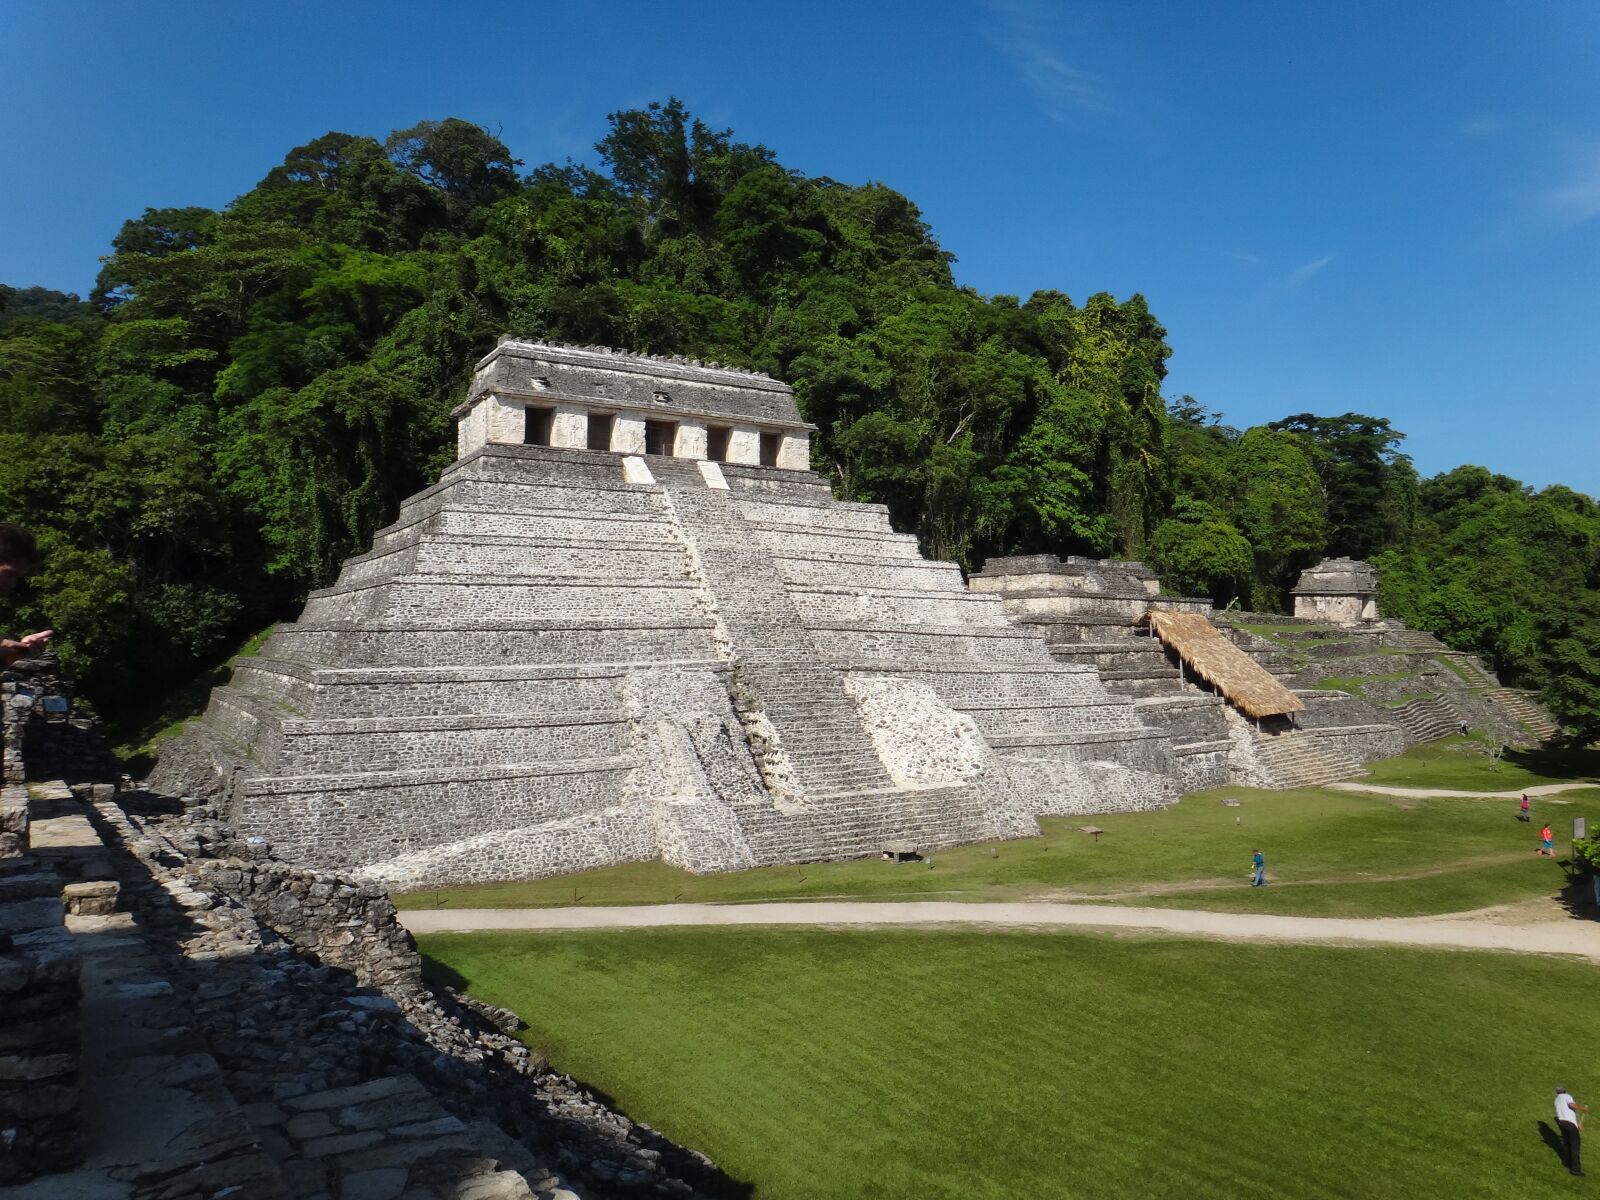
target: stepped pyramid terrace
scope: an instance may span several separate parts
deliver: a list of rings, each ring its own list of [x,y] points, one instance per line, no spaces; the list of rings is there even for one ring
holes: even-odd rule
[[[990,559],[970,581],[972,588],[1001,597],[1006,614],[1041,631],[1058,662],[1093,666],[1110,692],[1130,699],[1144,723],[1169,733],[1183,791],[1232,784],[1277,788],[1314,786],[1363,773],[1362,763],[1456,731],[1462,722],[1507,744],[1532,745],[1559,732],[1529,693],[1503,688],[1484,665],[1473,657],[1448,650],[1430,634],[1375,615],[1376,572],[1369,564],[1349,559],[1327,560],[1305,571],[1295,591],[1297,611],[1308,603],[1317,616],[1215,611],[1208,599],[1164,594],[1158,576],[1143,562],[1038,555]]]
[[[231,821],[298,859],[406,887],[525,878],[655,858],[699,872],[947,847],[1038,833],[1037,816],[1162,807],[1186,791],[1225,784],[1302,787],[1361,773],[1362,763],[1469,722],[1511,741],[1547,737],[1555,729],[1530,697],[1501,688],[1479,663],[1397,623],[1369,616],[1370,567],[1343,559],[1311,572],[1297,597],[1337,595],[1326,620],[1212,611],[1209,600],[1168,595],[1143,563],[1042,556],[991,559],[966,585],[956,564],[922,559],[913,538],[892,530],[883,505],[839,502],[809,464],[809,432],[785,383],[715,364],[506,339],[479,363],[457,417],[459,457],[435,485],[406,500],[394,522],[213,693],[206,715],[164,750],[152,783],[167,792],[225,796]]]
[[[435,485],[404,502],[395,522],[214,693],[206,714],[163,752],[154,783],[170,791],[225,795],[240,833],[265,837],[291,857],[404,885],[524,878],[659,856],[695,872],[868,855],[899,845],[923,850],[1037,833],[1036,815],[1162,806],[1178,796],[1180,776],[1170,730],[1152,724],[1132,697],[1108,692],[1094,663],[1058,659],[1039,630],[1011,619],[998,596],[967,589],[956,565],[922,559],[912,537],[892,531],[883,506],[839,502],[809,466],[809,432],[785,383],[712,364],[506,339],[479,363],[458,417],[458,458]]]

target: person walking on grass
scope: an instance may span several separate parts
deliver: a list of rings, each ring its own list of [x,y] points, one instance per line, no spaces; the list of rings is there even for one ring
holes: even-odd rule
[[[1263,887],[1267,885],[1264,875],[1265,867],[1265,862],[1263,854],[1258,848],[1252,851],[1252,861],[1253,871],[1251,887]]]
[[[1541,848],[1538,852],[1540,856],[1553,857],[1553,834],[1550,826],[1547,822],[1543,827],[1540,834],[1541,842]]]
[[[1557,1086],[1555,1098],[1555,1114],[1561,1135],[1565,1164],[1572,1175],[1581,1177],[1580,1144],[1581,1115],[1589,1111],[1588,1106],[1577,1102],[1564,1087]]]
[[[1530,821],[1531,817],[1530,809],[1531,807],[1529,798],[1526,792],[1521,795],[1518,816],[1518,820],[1525,823]]]

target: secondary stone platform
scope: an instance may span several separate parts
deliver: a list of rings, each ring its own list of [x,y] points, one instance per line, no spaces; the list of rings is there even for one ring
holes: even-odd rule
[[[1151,635],[1152,621],[1186,629],[1221,651],[1223,631],[1213,629],[1210,600],[1164,594],[1155,572],[1142,562],[1039,555],[990,559],[970,581],[972,588],[1001,598],[1008,614],[1043,631],[1052,654],[1061,662],[1092,665],[1111,692],[1129,695],[1144,720],[1169,733],[1184,791],[1234,783],[1273,788],[1312,786],[1362,773],[1364,761],[1401,752],[1409,730],[1363,700],[1342,692],[1293,690],[1295,665],[1268,645],[1235,639],[1251,661],[1240,658],[1233,669],[1186,659],[1220,657],[1191,645],[1187,654]]]
[[[163,753],[153,784],[169,792],[224,795],[240,832],[266,837],[292,858],[409,886],[539,876],[658,856],[696,872],[875,854],[891,843],[926,849],[1037,832],[1035,816],[1158,806],[1176,798],[1178,777],[1170,735],[1145,723],[1132,699],[1109,694],[1092,664],[1057,662],[1039,631],[1010,620],[997,597],[968,591],[955,565],[921,559],[914,538],[893,532],[883,505],[841,503],[807,466],[809,432],[786,384],[706,363],[507,340],[480,363],[458,416],[458,460],[434,486],[405,501],[396,520],[214,694],[206,715]]]

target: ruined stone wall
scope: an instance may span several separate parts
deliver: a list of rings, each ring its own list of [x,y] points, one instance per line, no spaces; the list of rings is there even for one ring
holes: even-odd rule
[[[76,1163],[80,1150],[79,1127],[79,950],[64,926],[59,879],[20,855],[0,864],[0,1035],[0,1186],[39,1174],[64,1170]]]
[[[61,896],[64,880],[32,852],[30,841],[30,798],[25,783],[9,781],[0,787],[0,1186],[71,1167],[80,1157],[80,953],[65,926]],[[7,767],[22,777],[27,765],[19,753],[26,740],[7,737]],[[7,720],[8,734],[24,722]],[[8,717],[25,709],[20,705],[7,710]]]
[[[240,1112],[295,1197],[437,1194],[423,1185],[434,1178],[452,1180],[451,1196],[560,1198],[639,1195],[689,1197],[721,1176],[709,1162],[617,1114],[550,1067],[515,1035],[521,1024],[513,1014],[465,999],[427,982],[415,944],[381,888],[274,859],[264,848],[232,837],[209,809],[146,793],[129,793],[93,808],[104,837],[124,854],[128,901],[152,945],[161,949],[172,982],[241,1106]]]
[[[65,677],[53,655],[21,660],[0,673],[0,720],[3,725],[4,781],[11,783],[23,782],[25,758],[36,778],[60,778],[76,781],[111,781],[120,777],[120,765],[103,744],[98,720],[86,711],[73,682]]]

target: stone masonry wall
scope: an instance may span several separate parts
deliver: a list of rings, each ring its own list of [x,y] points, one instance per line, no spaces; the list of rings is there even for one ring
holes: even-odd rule
[[[36,778],[62,778],[74,781],[113,781],[120,777],[121,767],[100,740],[98,720],[83,711],[73,683],[66,678],[52,655],[19,661],[0,673],[0,719],[3,723],[4,781],[14,784],[24,779],[24,757]]]
[[[725,1182],[712,1164],[609,1109],[549,1066],[515,1035],[521,1024],[513,1014],[468,1000],[426,981],[417,949],[381,888],[274,859],[264,848],[232,837],[211,809],[137,791],[94,806],[95,823],[124,856],[127,900],[165,958],[171,977],[259,1141],[297,1200],[392,1196],[541,1200],[639,1196],[688,1197]]]
[[[0,1186],[72,1166],[79,1157],[79,951],[64,925],[59,878],[21,856],[0,864],[0,1036]]]

